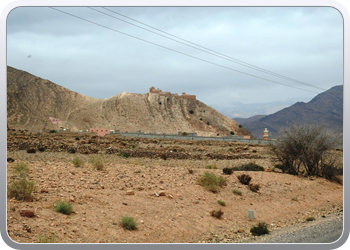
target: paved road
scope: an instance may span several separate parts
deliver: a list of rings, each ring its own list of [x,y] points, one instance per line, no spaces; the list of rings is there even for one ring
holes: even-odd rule
[[[282,230],[274,231],[267,235],[261,236],[255,240],[247,241],[250,243],[331,243],[337,241],[341,237],[343,229],[343,216],[338,217],[319,219],[318,221],[314,221],[300,224],[281,229]]]

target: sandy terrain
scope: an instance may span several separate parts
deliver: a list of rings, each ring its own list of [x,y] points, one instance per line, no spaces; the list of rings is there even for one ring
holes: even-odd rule
[[[240,242],[254,237],[250,232],[251,227],[261,221],[266,222],[272,232],[293,224],[304,223],[307,217],[312,216],[317,219],[334,214],[342,215],[343,205],[343,185],[320,178],[314,178],[271,172],[235,172],[231,175],[224,175],[221,168],[236,166],[253,161],[267,168],[274,166],[269,157],[260,159],[208,160],[155,159],[131,157],[127,158],[113,154],[109,155],[101,154],[107,162],[103,171],[97,171],[88,162],[92,154],[71,154],[64,152],[39,152],[29,155],[25,150],[7,151],[7,156],[14,158],[15,162],[7,164],[8,174],[8,183],[15,179],[12,169],[16,162],[23,161],[28,163],[31,170],[28,178],[35,181],[37,189],[34,193],[34,201],[18,201],[8,197],[7,202],[7,225],[10,238],[17,242],[26,242],[35,243],[39,241],[39,236],[49,236],[52,231],[56,237],[56,242],[65,243],[118,243],[122,242],[155,243],[163,242],[167,243],[230,242]],[[227,185],[217,193],[212,193],[196,183],[196,179],[205,172],[211,172],[227,178]],[[57,200],[72,202],[75,211],[69,215],[58,213],[52,208]],[[252,192],[249,188],[238,181],[237,176],[243,173],[250,174],[253,184],[260,184],[261,188],[258,193]],[[120,227],[120,216],[133,216],[138,223],[138,229],[133,232]],[[80,157],[86,164],[78,169],[70,161],[75,157]],[[20,209],[28,209],[35,213],[35,217],[24,217],[20,215]],[[210,215],[211,211],[220,209],[224,212],[222,218],[218,219]],[[267,155],[266,147],[256,146],[259,155]],[[248,210],[253,210],[255,219],[251,221],[248,217]],[[234,195],[232,189],[242,190],[242,196]],[[216,164],[219,169],[207,169],[204,167]],[[217,200],[224,200],[227,206],[220,206]],[[219,147],[206,150],[219,151]],[[161,193],[165,192],[165,196],[156,196]],[[128,196],[127,191],[135,193]],[[189,173],[189,169],[193,169],[193,173]]]

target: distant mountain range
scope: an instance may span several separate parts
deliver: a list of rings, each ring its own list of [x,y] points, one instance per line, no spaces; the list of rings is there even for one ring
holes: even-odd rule
[[[264,129],[267,128],[269,132],[270,138],[275,138],[278,136],[278,132],[283,128],[287,127],[291,124],[323,124],[328,129],[338,134],[343,133],[343,85],[338,85],[316,96],[309,103],[298,102],[293,105],[270,115],[256,115],[249,118],[232,118],[236,121],[241,124],[253,134],[257,138],[262,138]]]

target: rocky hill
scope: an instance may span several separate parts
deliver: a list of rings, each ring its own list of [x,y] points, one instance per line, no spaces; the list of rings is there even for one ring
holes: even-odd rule
[[[275,113],[245,124],[244,125],[256,138],[262,138],[264,128],[268,129],[273,138],[278,137],[278,132],[283,128],[288,126],[291,124],[322,124],[326,126],[326,128],[337,134],[343,133],[343,85],[332,87],[332,88],[316,96],[309,103],[298,102],[291,106],[283,109]]]
[[[198,100],[195,96],[186,94],[178,95],[152,88],[145,94],[135,94],[124,92],[108,99],[98,99],[86,96],[72,91],[47,80],[37,77],[26,72],[7,66],[7,123],[10,128],[36,130],[57,128],[58,129],[65,128],[73,131],[84,130],[91,128],[105,128],[123,131],[138,131],[164,133],[193,132],[203,136],[229,135],[231,130],[237,135],[252,135],[245,127],[240,128],[237,122],[221,114],[217,111]],[[60,120],[63,124],[54,124],[50,121],[49,116]]]

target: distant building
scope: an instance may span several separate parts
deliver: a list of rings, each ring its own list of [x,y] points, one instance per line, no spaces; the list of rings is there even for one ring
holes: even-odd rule
[[[53,124],[62,124],[62,120],[61,122],[60,119],[51,117],[49,117],[49,119],[52,123]]]
[[[268,140],[268,136],[269,138],[268,133],[268,132],[267,128],[265,128],[263,138],[265,139],[263,140]]]
[[[109,129],[99,128],[91,128],[90,127],[89,132],[96,133],[97,133],[98,136],[103,136],[107,134],[110,134],[110,130]]]

